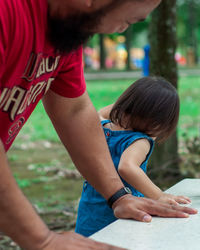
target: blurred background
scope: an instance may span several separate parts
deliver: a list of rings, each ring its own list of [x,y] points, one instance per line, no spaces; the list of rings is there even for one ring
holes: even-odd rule
[[[121,34],[101,35],[95,35],[84,48],[84,59],[86,72],[92,72],[102,70],[142,70],[145,57],[145,52],[148,53],[149,47],[149,36],[154,35],[148,32],[151,20],[150,16],[143,22],[132,25],[126,32]],[[176,62],[178,63],[179,68],[184,69],[188,67],[196,67],[199,63],[199,58],[200,48],[199,44],[200,40],[200,28],[199,30],[200,20],[199,16],[200,10],[200,4],[198,0],[176,0],[177,8],[177,49],[175,55]]]

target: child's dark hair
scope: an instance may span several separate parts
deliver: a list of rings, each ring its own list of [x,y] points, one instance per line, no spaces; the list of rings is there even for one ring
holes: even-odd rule
[[[165,140],[172,134],[176,127],[178,121],[179,115],[179,98],[176,89],[167,81],[163,78],[159,77],[143,77],[131,85],[118,99],[115,103],[110,113],[110,119],[114,124],[118,124],[122,127],[126,129],[130,129],[134,131],[138,131],[143,132],[147,134],[152,137],[156,137],[159,142]]]

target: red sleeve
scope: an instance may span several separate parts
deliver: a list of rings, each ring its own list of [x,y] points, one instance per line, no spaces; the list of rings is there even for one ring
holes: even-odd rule
[[[69,54],[71,55],[66,57],[66,61],[60,70],[56,78],[52,83],[51,86],[51,90],[60,95],[65,97],[72,98],[80,96],[84,93],[86,89],[86,85],[84,77],[83,67],[82,48],[81,46],[79,49]]]
[[[3,16],[3,11],[5,14],[4,4],[2,7],[1,5],[0,12],[0,79],[1,79],[3,72],[5,64],[5,57],[6,41],[6,35],[5,37],[6,31],[8,26],[4,17],[6,16],[4,14]]]
[[[4,47],[2,41],[2,39],[0,39],[0,81],[3,73],[4,58]],[[2,38],[1,23],[0,21],[0,37]]]

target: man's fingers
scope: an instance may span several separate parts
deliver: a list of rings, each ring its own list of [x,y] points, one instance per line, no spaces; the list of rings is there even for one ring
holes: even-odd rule
[[[173,199],[169,199],[169,202],[168,203],[172,205],[178,205],[179,204],[178,201],[177,201]]]
[[[145,222],[151,222],[152,218],[149,214],[145,214],[143,217],[142,221]]]
[[[144,222],[151,222],[152,218],[149,214],[141,210],[138,210],[134,209],[132,213],[132,216],[129,218]]]
[[[124,218],[130,219],[134,219],[140,221],[146,222],[150,222],[152,219],[152,218],[144,209],[140,209],[137,203],[138,201],[140,205],[140,199],[136,198],[136,203],[134,200],[134,203],[131,196],[131,199],[124,199],[125,202],[124,203],[122,202],[118,203],[117,207],[116,205],[115,207],[113,211],[114,211],[114,215],[118,218],[126,219]],[[121,204],[123,204],[124,205],[119,205]]]
[[[60,234],[54,233],[52,232],[50,236],[51,238],[39,249],[48,250],[58,249],[61,250],[81,250],[79,249],[86,250],[124,250],[124,248],[122,248],[110,245],[105,243],[101,243],[88,238],[86,238],[78,234],[71,232],[65,232]]]
[[[124,213],[124,211],[120,209],[116,208],[114,212],[114,213],[117,218],[121,218],[134,219],[138,221],[147,222],[151,222],[152,218],[150,215],[145,212],[141,210],[139,210],[133,207],[133,209],[130,209],[129,214],[129,215]]]
[[[145,202],[145,205],[142,210],[151,215],[155,215],[163,217],[177,217],[184,218],[188,217],[189,214],[196,214],[198,211],[195,209],[187,207],[183,207],[178,205],[164,203],[145,199],[148,202]]]
[[[172,204],[166,204],[162,203],[164,204],[158,204],[153,208],[152,212],[153,213],[149,212],[150,214],[159,216],[164,217],[173,217],[186,218],[190,215],[188,214],[196,214],[198,210],[190,208]]]
[[[146,222],[150,222],[151,220],[151,215],[170,218],[174,217],[175,218],[186,218],[191,214],[196,214],[197,210],[192,208],[180,206],[181,205],[177,205],[175,201],[171,204],[164,203],[150,199],[146,198],[140,198],[126,195],[120,200],[115,203],[114,209],[114,213],[117,218],[128,219],[134,219],[140,221]]]
[[[193,208],[185,207],[181,207],[183,210],[182,211],[189,214],[197,214],[198,212],[198,210]],[[180,207],[180,206],[179,205],[179,207]]]

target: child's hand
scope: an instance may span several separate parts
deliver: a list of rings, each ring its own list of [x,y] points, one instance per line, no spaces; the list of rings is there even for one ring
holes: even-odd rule
[[[176,196],[171,194],[163,193],[162,194],[158,200],[158,201],[170,204],[178,205],[179,204],[187,204],[191,203],[191,201],[188,197],[184,196]]]

